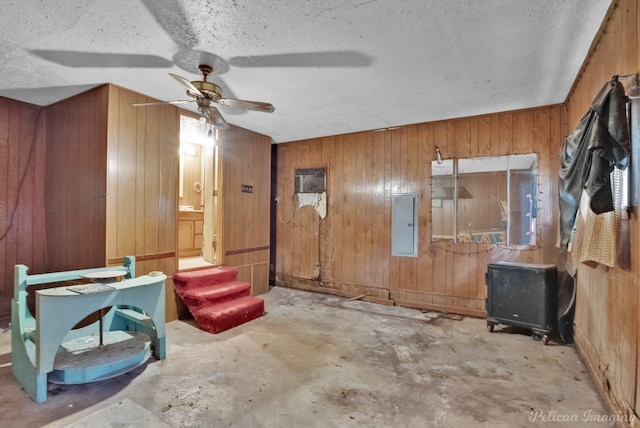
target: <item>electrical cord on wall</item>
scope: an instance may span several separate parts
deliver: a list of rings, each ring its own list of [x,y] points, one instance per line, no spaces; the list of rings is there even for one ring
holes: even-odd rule
[[[292,196],[293,209],[292,213],[289,219],[285,221],[283,220],[282,219],[281,214],[279,208],[279,196],[276,195],[276,207],[278,214],[278,218],[282,224],[286,224],[290,222],[291,222],[295,215],[295,213],[297,209],[296,205],[296,201],[297,193],[294,193],[293,198]]]
[[[34,129],[31,139],[31,144],[25,166],[18,183],[15,202],[12,210],[9,216],[9,222],[4,232],[0,236],[0,242],[6,238],[14,223],[18,207],[21,191],[27,175],[27,173],[32,162],[33,156],[35,149],[35,142],[39,124],[42,116],[43,109],[39,109],[35,122]]]

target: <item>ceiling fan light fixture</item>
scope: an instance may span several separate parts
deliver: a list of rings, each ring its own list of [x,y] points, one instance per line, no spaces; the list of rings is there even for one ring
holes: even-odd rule
[[[172,77],[185,89],[188,96],[192,100],[182,100],[161,102],[161,104],[179,104],[193,102],[197,103],[197,110],[200,115],[199,122],[208,124],[217,131],[219,129],[228,129],[229,125],[214,105],[219,105],[235,109],[240,109],[267,112],[274,112],[274,107],[269,103],[234,99],[232,98],[223,98],[222,89],[216,84],[207,81],[208,76],[214,69],[208,65],[200,65],[199,68],[203,76],[203,81],[190,81],[180,76],[170,73],[168,74]],[[153,103],[141,103],[139,106],[159,104],[155,102]],[[213,136],[210,129],[209,137]]]

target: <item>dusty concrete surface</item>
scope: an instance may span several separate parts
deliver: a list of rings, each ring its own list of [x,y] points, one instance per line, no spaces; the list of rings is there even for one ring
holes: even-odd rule
[[[339,297],[276,287],[264,296],[268,315],[215,336],[201,331],[190,322],[176,321],[167,324],[167,359],[159,362],[153,359],[144,367],[114,379],[86,385],[50,385],[49,400],[39,405],[32,402],[14,379],[10,370],[10,332],[4,329],[0,334],[0,426],[25,427],[45,426],[234,427],[447,427],[610,426],[611,416],[600,401],[587,372],[573,348],[534,341],[528,335],[498,328],[495,333],[488,333],[484,320],[470,318],[448,319],[438,313],[352,301]]]

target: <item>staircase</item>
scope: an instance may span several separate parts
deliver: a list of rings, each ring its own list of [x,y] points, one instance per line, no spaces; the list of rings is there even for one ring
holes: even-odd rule
[[[202,329],[215,334],[229,329],[264,315],[264,300],[259,298],[250,296],[250,284],[237,281],[237,271],[234,267],[221,266],[210,268],[175,272],[173,276],[174,286],[176,292],[186,305],[196,321]]]

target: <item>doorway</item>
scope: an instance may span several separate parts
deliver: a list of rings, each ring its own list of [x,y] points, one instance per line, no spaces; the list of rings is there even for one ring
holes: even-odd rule
[[[219,208],[217,194],[219,169],[218,164],[218,142],[220,138],[220,134],[208,124],[202,121],[196,115],[180,114],[180,150],[178,240],[178,246],[179,270],[215,265],[219,263],[217,252]]]

